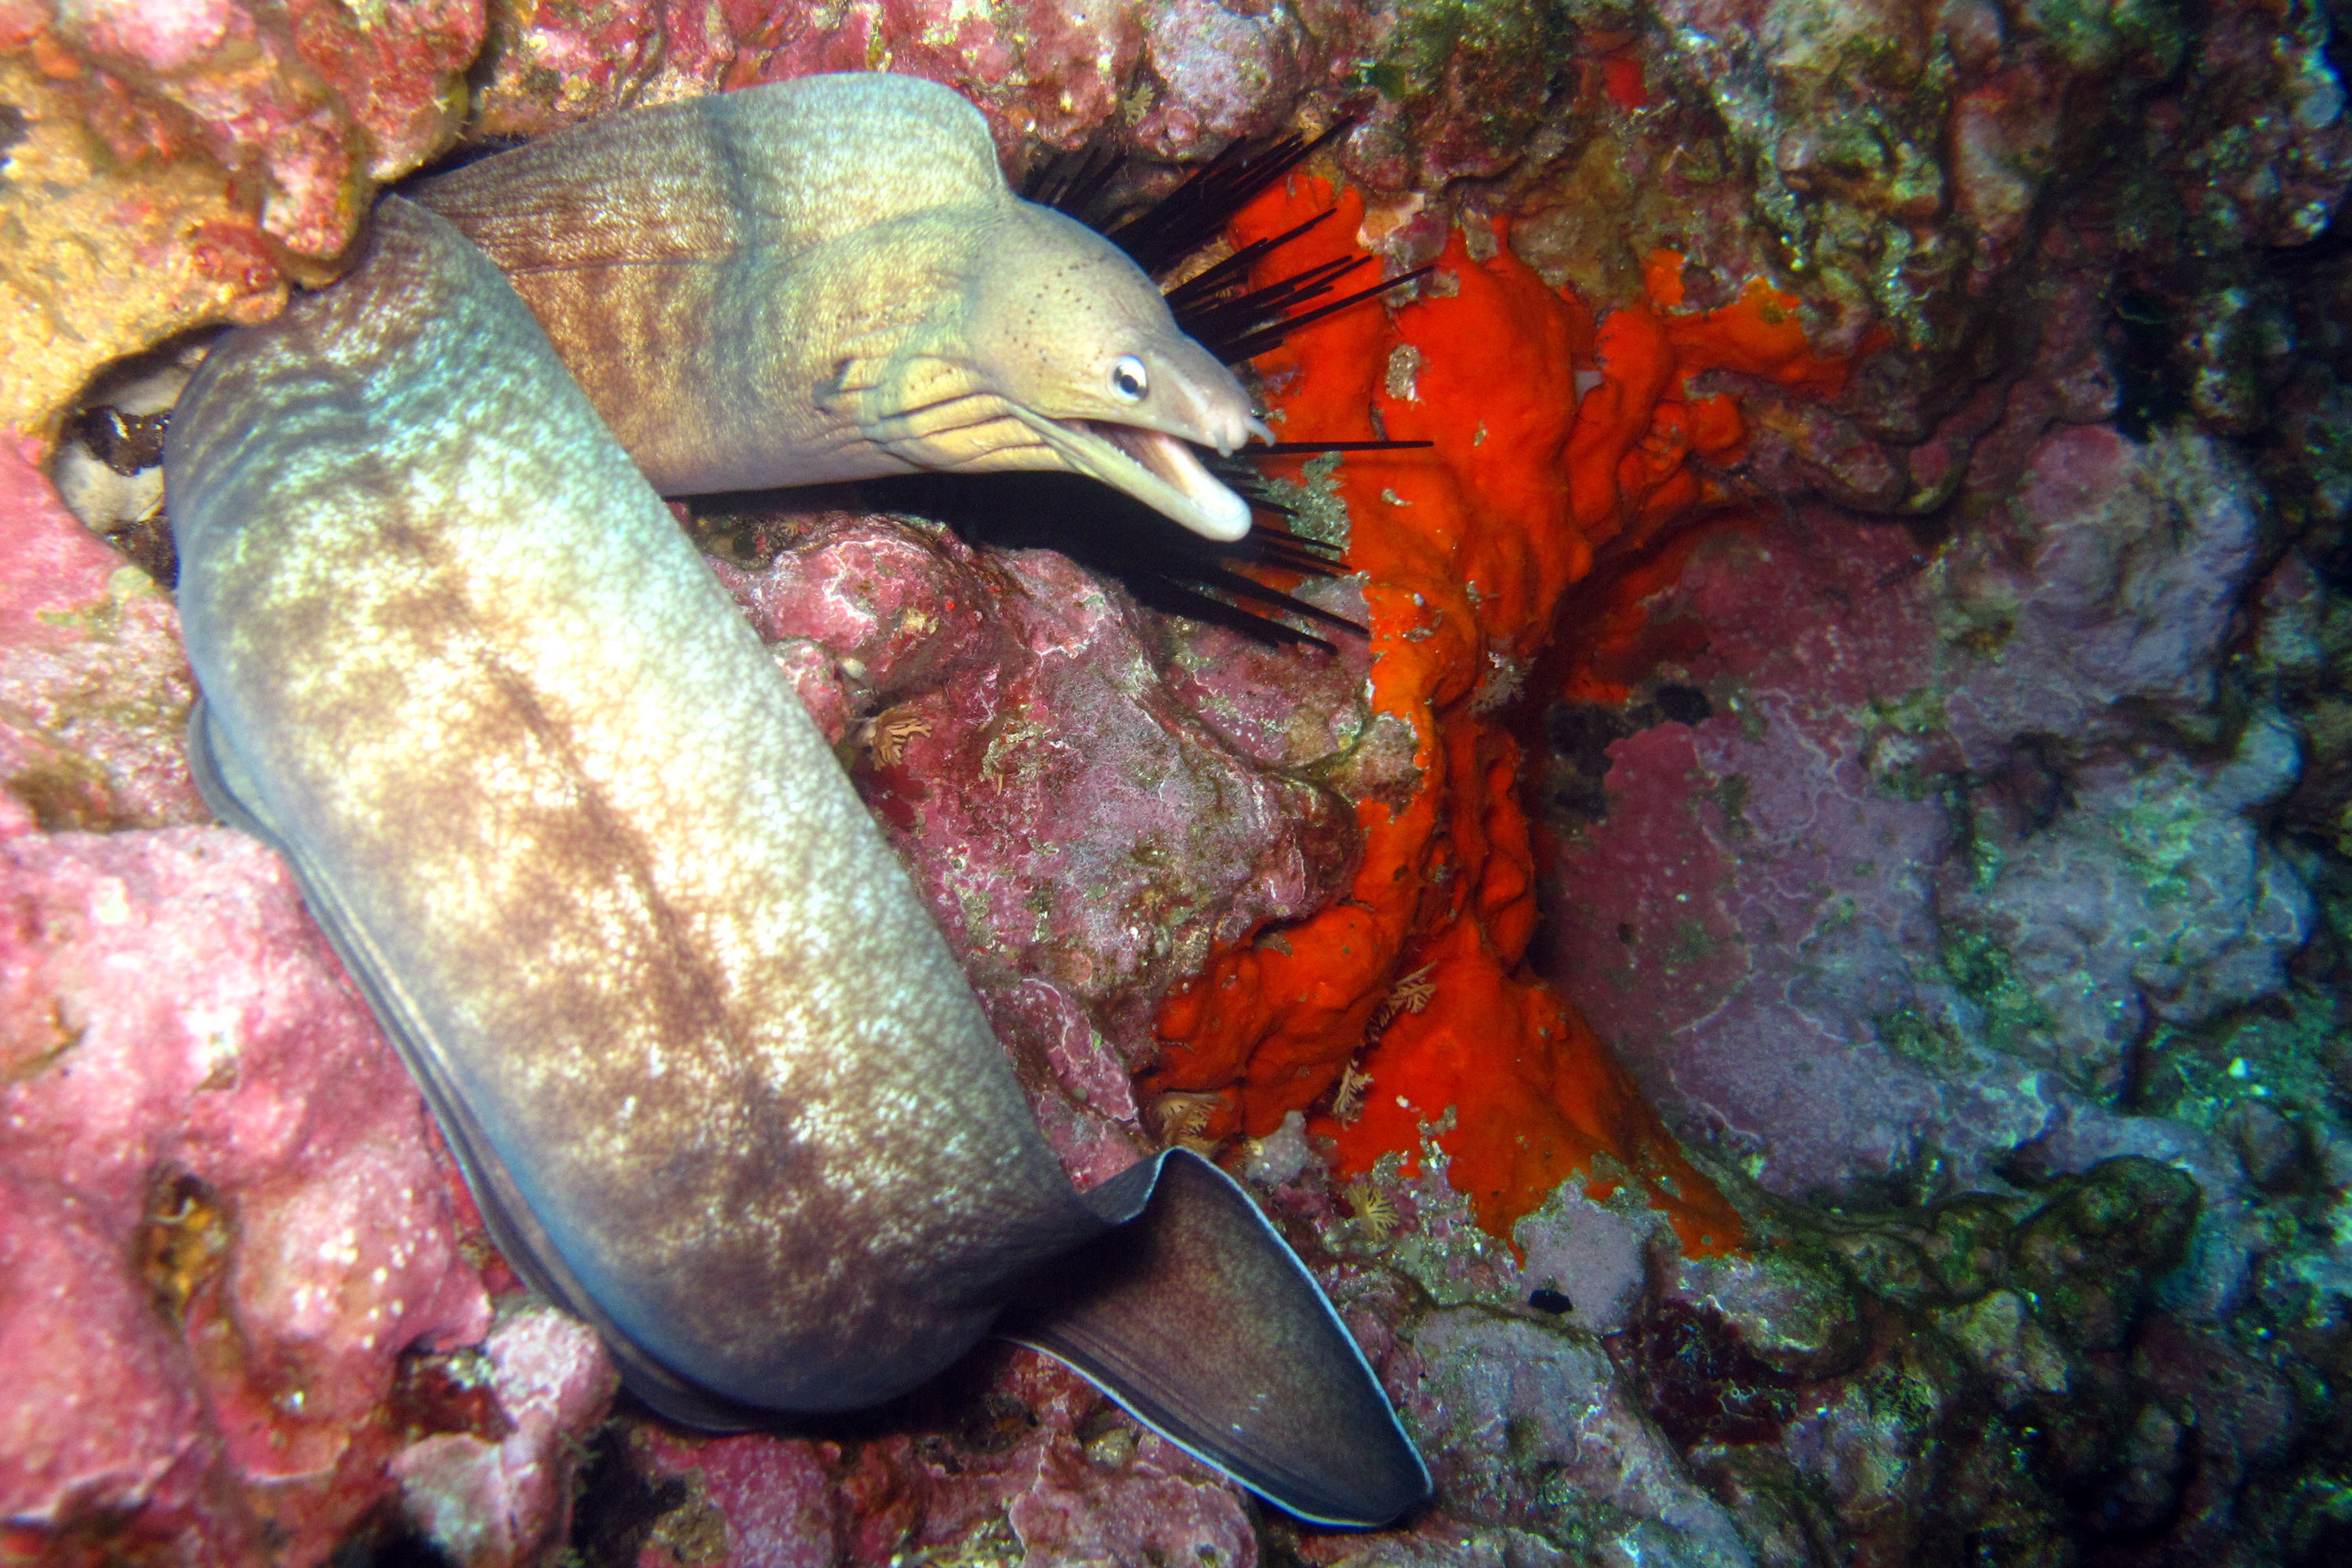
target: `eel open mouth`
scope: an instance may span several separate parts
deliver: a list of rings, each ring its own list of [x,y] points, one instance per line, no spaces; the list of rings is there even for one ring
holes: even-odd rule
[[[1055,419],[1012,403],[1012,411],[1046,440],[1070,468],[1130,495],[1199,535],[1226,543],[1242,539],[1251,531],[1250,503],[1212,476],[1185,441],[1160,431],[1102,421]]]

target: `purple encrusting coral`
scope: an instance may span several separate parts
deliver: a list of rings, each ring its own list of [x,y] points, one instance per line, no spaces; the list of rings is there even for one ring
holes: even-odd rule
[[[1601,759],[1605,820],[1574,833],[1558,874],[1582,891],[1560,908],[1556,960],[1581,1003],[1664,1101],[1717,1126],[1770,1189],[1826,1194],[1916,1170],[1934,1186],[1980,1184],[2018,1145],[2116,1103],[2154,1026],[2196,1026],[2278,992],[2314,921],[2305,884],[2247,816],[2294,784],[2297,743],[2276,711],[2258,711],[2185,753],[2149,748],[2146,726],[2204,717],[2214,704],[2221,646],[2253,571],[2256,518],[2248,476],[2225,449],[2192,440],[2134,447],[2103,426],[2063,426],[2034,452],[2011,503],[1927,562],[1904,533],[1818,510],[1706,545],[1657,609],[1708,626],[1709,647],[1674,672],[1708,714],[1617,739]]]
[[[2352,1556],[2352,1059],[2344,995],[2352,967],[2352,263],[2336,221],[2352,170],[2336,8],[2310,2],[1277,0],[344,7],[0,2],[0,1559],[41,1562],[713,1564],[2319,1564]],[[523,1293],[488,1246],[420,1100],[267,850],[209,822],[179,741],[191,696],[147,478],[111,472],[75,396],[105,365],[202,323],[256,319],[333,268],[375,188],[469,135],[532,135],[632,105],[832,68],[922,73],[973,97],[1016,168],[1108,122],[1147,160],[1195,161],[1238,137],[1356,117],[1327,165],[1366,193],[1365,240],[1406,265],[1505,213],[1518,252],[1601,310],[1637,301],[1653,250],[1675,250],[1692,305],[1724,305],[1759,277],[1796,296],[1817,349],[1858,356],[1844,396],[1825,405],[1727,372],[1753,437],[1725,484],[1751,504],[1652,557],[1605,562],[1576,611],[1639,624],[1609,668],[1625,700],[1567,704],[1520,671],[1531,801],[1552,835],[1545,962],[1750,1223],[1745,1253],[1693,1258],[1641,1204],[1564,1187],[1506,1244],[1479,1231],[1436,1155],[1340,1184],[1298,1123],[1223,1151],[1329,1290],[1431,1460],[1437,1500],[1390,1531],[1318,1532],[1273,1515],[1032,1352],[993,1347],[899,1407],[784,1436],[688,1435],[628,1406],[593,1336]],[[983,549],[907,518],[769,508],[689,520],[908,862],[1004,1040],[1055,1150],[1083,1181],[1197,1129],[1182,1102],[1138,1103],[1159,1002],[1218,945],[1308,916],[1349,886],[1359,805],[1411,795],[1412,745],[1371,716],[1361,647],[1278,650],[1154,613],[1056,554]],[[62,509],[50,473],[127,549],[116,555]]]

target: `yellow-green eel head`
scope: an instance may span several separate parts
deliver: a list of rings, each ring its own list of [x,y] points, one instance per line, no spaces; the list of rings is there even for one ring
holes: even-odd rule
[[[1220,541],[1239,540],[1251,527],[1248,504],[1209,475],[1192,449],[1202,446],[1228,457],[1252,437],[1271,440],[1234,375],[1197,342],[1178,331],[1160,293],[1130,260],[1093,231],[1051,209],[1021,201],[998,219],[999,253],[1014,264],[986,270],[970,285],[970,312],[961,332],[978,373],[1062,467],[1124,490],[1200,534]]]
[[[165,466],[187,647],[201,687],[191,761],[218,812],[275,845],[431,1102],[501,1247],[526,1279],[602,1331],[636,1393],[672,1419],[720,1428],[876,1404],[928,1379],[991,1331],[1039,1347],[1087,1374],[1154,1428],[1297,1514],[1324,1522],[1384,1523],[1425,1498],[1430,1479],[1373,1373],[1314,1280],[1247,1196],[1211,1163],[1171,1150],[1081,1194],[1059,1167],[930,913],[777,668],[657,493],[930,468],[1059,467],[1100,477],[1204,533],[1237,533],[1247,514],[1196,470],[1185,442],[1228,449],[1255,429],[1235,384],[1170,325],[1145,281],[1098,241],[1007,195],[979,116],[946,89],[887,77],[821,78],[604,121],[383,201],[352,273],[216,345],[173,416]]]
[[[1228,455],[1265,430],[1235,375],[1178,328],[1157,288],[1122,251],[1080,224],[1011,192],[979,111],[947,89],[911,78],[853,74],[705,99],[600,121],[425,183],[411,194],[452,222],[505,270],[607,423],[657,489],[674,495],[835,481],[907,472],[1065,471],[1098,479],[1209,539],[1236,541],[1250,529],[1249,506],[1205,470],[1194,447]]]

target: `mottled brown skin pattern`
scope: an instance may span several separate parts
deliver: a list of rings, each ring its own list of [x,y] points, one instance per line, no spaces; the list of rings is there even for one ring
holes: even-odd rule
[[[435,211],[391,197],[347,279],[217,345],[175,411],[165,463],[188,651],[203,691],[191,761],[221,814],[272,840],[427,1093],[504,1250],[530,1280],[603,1331],[638,1393],[673,1417],[715,1427],[871,1405],[922,1383],[995,1324],[1079,1366],[1171,1437],[1298,1513],[1332,1522],[1381,1522],[1425,1497],[1429,1479],[1369,1368],[1307,1272],[1231,1178],[1177,1151],[1078,1195],[1045,1145],[1003,1054],[921,901],[796,698],[497,264]],[[1034,288],[990,278],[893,316],[923,321],[924,353],[738,348],[739,363],[866,365],[862,434],[812,458],[968,465],[976,425],[926,416],[973,399],[892,402],[937,375],[954,321],[1000,410],[1092,375],[1087,352],[1037,353],[1038,304],[1087,288],[1099,254],[1014,250]],[[575,331],[569,364],[619,401],[727,427],[670,445],[749,451],[734,392],[668,386],[646,368],[648,321],[707,337],[731,330],[699,295],[703,262],[613,261],[614,332]],[[711,189],[708,160],[673,144],[667,110],[638,122],[676,158],[628,166],[630,137],[596,132],[572,207],[634,180],[656,195]],[[887,144],[901,109],[977,122],[941,89],[820,80],[770,95],[865,110]],[[873,237],[844,231],[809,252],[839,300],[844,256],[882,258],[951,222],[928,208],[902,223],[881,200]],[[593,298],[596,264],[573,257],[537,278]],[[704,247],[724,217],[688,214],[677,242]],[[680,362],[724,376],[730,359],[681,341]],[[825,331],[849,321],[820,313],[764,319]],[[913,434],[875,444],[875,426],[905,416]],[[950,163],[921,158],[908,179],[952,176]],[[881,270],[899,294],[930,273]]]
[[[356,283],[310,298],[206,366],[173,445],[174,515],[182,526],[188,639],[213,718],[253,810],[346,926],[367,931],[413,1052],[467,1111],[594,1299],[632,1338],[680,1373],[751,1402],[803,1410],[858,1406],[942,1364],[982,1333],[1017,1269],[1098,1229],[1055,1164],[952,959],[793,691],[667,516],[551,359],[502,352],[539,331],[486,261],[428,214],[388,202]],[[507,432],[470,462],[404,462],[422,432]],[[304,384],[263,431],[233,417],[283,377]],[[811,1233],[863,1237],[860,1256],[815,1258],[792,1242]],[[366,461],[303,472],[303,452],[366,452]],[[843,1380],[852,1366],[877,1368],[889,1389]],[[879,1139],[898,1152],[887,1163],[863,1157]]]

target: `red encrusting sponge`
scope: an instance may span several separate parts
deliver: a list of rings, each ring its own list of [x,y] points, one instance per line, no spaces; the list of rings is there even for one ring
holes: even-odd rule
[[[1648,302],[1595,318],[1571,293],[1552,289],[1505,244],[1477,261],[1457,230],[1418,300],[1397,310],[1351,310],[1300,331],[1258,361],[1286,438],[1428,440],[1429,449],[1349,454],[1335,477],[1352,522],[1347,567],[1368,576],[1374,710],[1412,727],[1422,785],[1403,805],[1359,805],[1365,854],[1349,898],[1300,924],[1223,952],[1163,1008],[1154,1090],[1217,1091],[1224,1103],[1205,1132],[1269,1134],[1290,1110],[1315,1111],[1309,1130],[1334,1142],[1339,1174],[1353,1177],[1392,1151],[1413,1162],[1429,1126],[1484,1227],[1504,1237],[1563,1180],[1580,1176],[1596,1197],[1636,1181],[1694,1250],[1731,1248],[1743,1237],[1738,1215],[1683,1155],[1614,1058],[1563,999],[1522,965],[1536,923],[1534,844],[1516,792],[1521,749],[1481,701],[1532,667],[1565,591],[1591,573],[1598,549],[1618,554],[1730,501],[1706,472],[1738,460],[1747,437],[1733,398],[1688,395],[1688,375],[1724,367],[1815,395],[1835,395],[1846,367],[1811,355],[1787,298],[1759,283],[1724,310],[1682,314],[1681,257],[1660,251],[1647,268]],[[1363,205],[1352,190],[1337,195],[1338,214],[1265,263],[1260,286],[1356,250]],[[1328,184],[1297,176],[1253,203],[1232,226],[1235,245],[1281,233],[1335,203]],[[1408,976],[1418,1008],[1390,1000]]]

